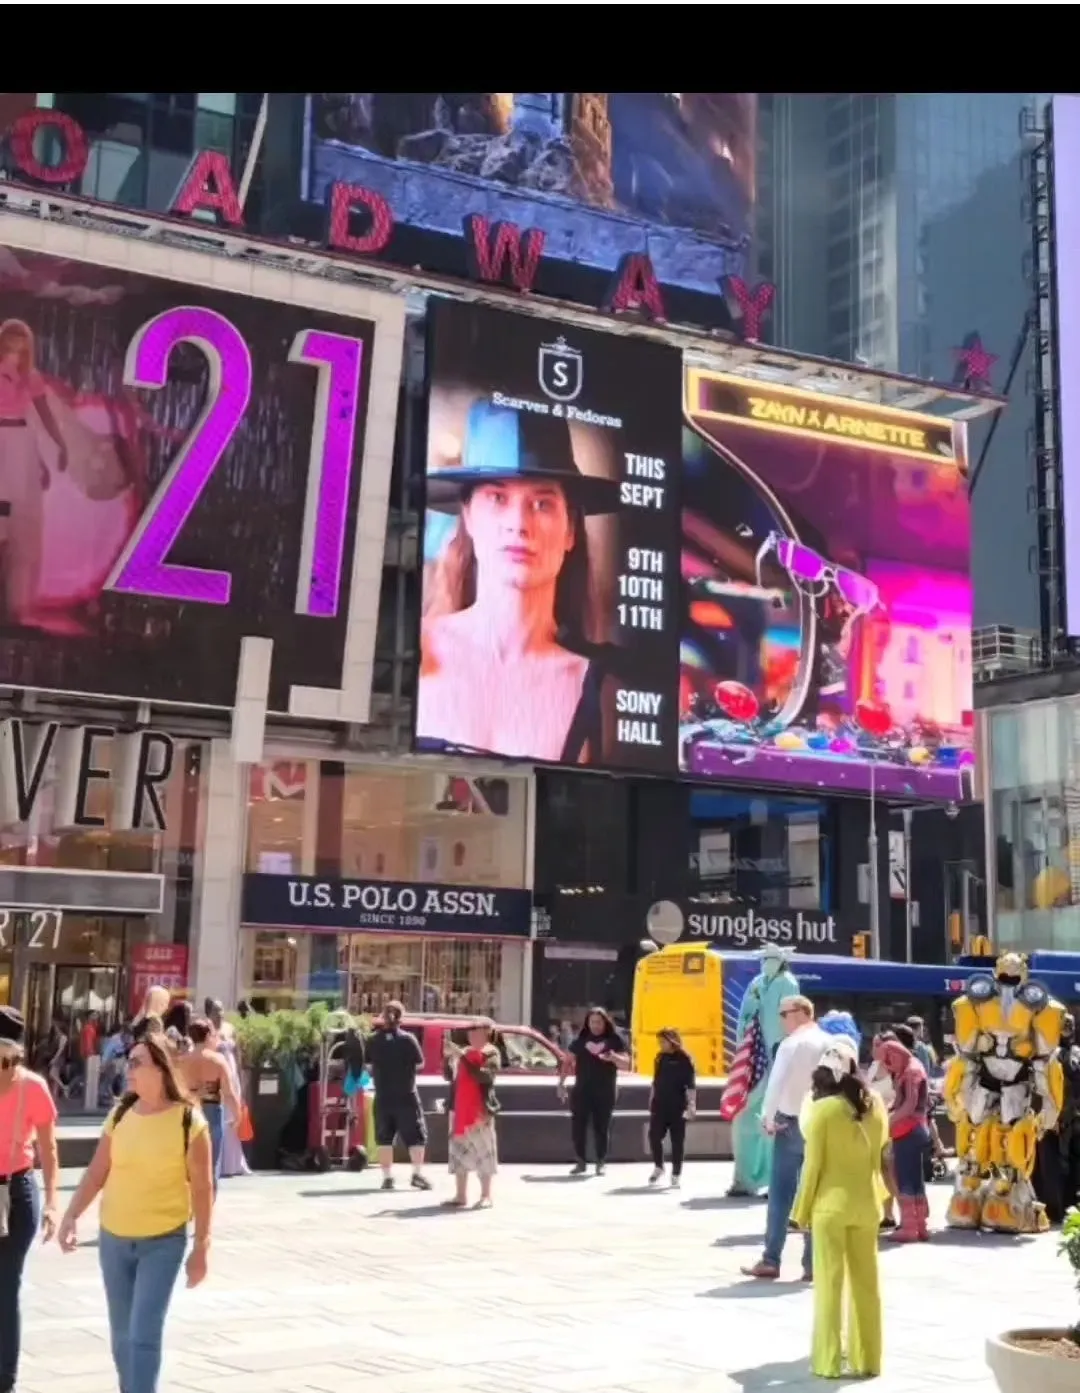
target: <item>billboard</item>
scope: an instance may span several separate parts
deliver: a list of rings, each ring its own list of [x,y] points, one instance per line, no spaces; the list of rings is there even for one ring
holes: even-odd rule
[[[129,241],[51,226],[48,245],[71,256],[38,252],[43,225],[0,219],[0,582],[0,682],[9,687],[232,708],[243,637],[270,638],[269,709],[297,715],[366,719],[371,639],[381,566],[404,311],[398,300],[347,287],[307,286],[279,272],[220,262],[168,248],[140,247],[134,259]],[[374,372],[387,399],[368,440],[368,396]],[[354,592],[371,612],[351,614]]]
[[[662,289],[669,320],[729,327],[729,316],[720,292],[723,277],[744,274],[754,195],[756,93],[309,93],[301,196],[320,208],[340,197],[353,210],[362,249],[396,263],[451,275],[486,274],[492,268],[469,265],[476,256],[515,260],[514,282],[539,294],[595,305],[603,303],[613,274],[628,256],[646,256]],[[492,231],[477,238],[475,218]],[[523,250],[518,231],[528,231]]]
[[[943,800],[970,797],[973,754],[970,545],[964,424],[688,368],[685,400],[679,769],[688,776]]]
[[[1053,208],[1056,249],[1054,276],[1057,320],[1056,347],[1059,414],[1059,439],[1064,539],[1064,561],[1067,632],[1072,635],[1080,634],[1080,389],[1080,268],[1073,250],[1080,235],[1080,192],[1073,178],[1080,173],[1080,95],[1055,95],[1052,107]]]
[[[679,512],[681,353],[658,342],[581,329],[465,303],[437,302],[429,316],[429,411],[425,490],[423,613],[415,728],[417,748],[666,773],[676,766],[680,516]]]

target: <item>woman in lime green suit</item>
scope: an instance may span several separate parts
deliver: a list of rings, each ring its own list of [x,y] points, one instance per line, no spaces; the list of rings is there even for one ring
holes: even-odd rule
[[[888,1118],[883,1105],[860,1079],[855,1047],[840,1037],[826,1050],[813,1076],[814,1098],[803,1114],[805,1153],[800,1186],[792,1216],[799,1227],[812,1230],[815,1298],[811,1369],[819,1378],[843,1377],[842,1322],[845,1284],[848,1290],[848,1374],[869,1377],[879,1375],[882,1363],[882,1322],[878,1266],[878,1237],[883,1186],[891,1189]]]

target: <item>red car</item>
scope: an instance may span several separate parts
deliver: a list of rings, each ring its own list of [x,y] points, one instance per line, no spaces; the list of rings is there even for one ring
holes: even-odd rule
[[[497,1025],[496,1041],[501,1055],[501,1073],[556,1076],[569,1057],[530,1025]],[[468,1027],[477,1018],[467,1015],[406,1013],[401,1022],[402,1028],[415,1036],[420,1042],[424,1055],[423,1074],[443,1075],[444,1047],[448,1035],[455,1045],[466,1045]],[[572,1060],[567,1070],[572,1072]]]

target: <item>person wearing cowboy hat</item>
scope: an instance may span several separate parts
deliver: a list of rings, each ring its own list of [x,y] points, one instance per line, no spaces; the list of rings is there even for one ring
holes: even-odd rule
[[[57,1111],[46,1080],[24,1067],[25,1024],[21,1013],[11,1007],[0,1008],[0,1393],[12,1393],[15,1387],[20,1349],[20,1288],[24,1264],[40,1227],[47,1241],[55,1234],[59,1167],[55,1131]],[[40,1156],[45,1192],[43,1211],[35,1171],[35,1142]]]
[[[429,512],[453,514],[457,520],[451,536],[426,571],[416,729],[420,749],[457,749],[566,763],[588,763],[600,758],[602,669],[595,643],[602,638],[593,617],[593,579],[584,518],[617,511],[618,482],[583,472],[576,459],[573,437],[566,420],[493,404],[487,399],[475,402],[468,411],[460,463],[428,473],[426,499]]]

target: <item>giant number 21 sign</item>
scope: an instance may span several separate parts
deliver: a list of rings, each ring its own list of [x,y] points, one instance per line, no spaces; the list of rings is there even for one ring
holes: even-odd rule
[[[231,592],[231,572],[169,564],[166,560],[249,408],[254,369],[248,345],[234,324],[213,310],[186,306],[167,310],[142,326],[130,342],[125,361],[124,384],[158,390],[166,385],[171,354],[181,342],[195,343],[205,355],[210,369],[206,403],[112,569],[106,588],[168,599],[228,605]],[[325,617],[335,615],[339,607],[345,531],[360,394],[363,345],[357,338],[303,328],[293,339],[288,361],[313,366],[319,374],[314,413],[296,612]]]
[[[270,638],[269,710],[363,720],[369,692],[358,693],[375,630],[404,313],[397,299],[352,287],[334,287],[331,313],[321,284],[307,290],[298,278],[262,271],[258,297],[206,285],[206,260],[192,257],[193,276],[183,282],[9,246],[22,274],[0,285],[0,360],[21,376],[0,406],[0,511],[8,514],[8,541],[0,556],[0,684],[221,707],[233,706],[243,638]],[[373,435],[367,405],[373,376],[389,402]],[[178,275],[186,256],[161,252],[170,277]],[[24,233],[3,219],[0,240]]]

